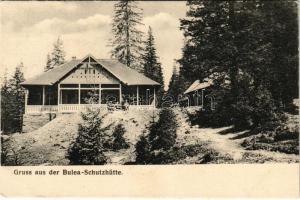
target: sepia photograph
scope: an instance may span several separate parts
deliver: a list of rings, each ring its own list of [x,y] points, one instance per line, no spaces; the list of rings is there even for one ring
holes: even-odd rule
[[[299,163],[299,130],[298,43],[298,0],[256,1],[121,1],[34,1],[24,2],[6,1],[0,3],[0,45],[1,119],[1,167],[12,166],[137,165],[178,165],[253,164]]]

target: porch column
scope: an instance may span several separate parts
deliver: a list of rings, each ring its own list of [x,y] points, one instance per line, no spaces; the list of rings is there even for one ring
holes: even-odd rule
[[[27,110],[28,101],[28,97],[29,91],[27,88],[25,91],[25,113],[27,113],[26,109]]]
[[[45,105],[45,86],[43,86],[43,90],[42,99],[42,105]]]
[[[139,86],[137,84],[137,105],[139,105]]]
[[[78,84],[78,99],[79,97],[78,102],[80,106],[81,103],[81,86],[82,85]]]
[[[203,108],[204,103],[203,105],[204,96],[203,98],[204,93],[204,89],[202,89],[202,110]]]
[[[119,87],[119,93],[120,105],[122,102],[122,87],[120,82]]]
[[[28,98],[29,90],[27,88],[25,91],[25,108],[28,104]]]
[[[99,99],[98,97],[99,101],[100,106],[101,104],[101,84],[99,84]]]
[[[154,107],[156,107],[156,90],[154,85]]]
[[[61,104],[60,103],[60,84],[58,84],[58,91],[57,89],[58,92],[57,105]]]
[[[197,105],[195,106],[199,106],[199,98],[198,94],[199,96],[198,91],[197,89],[196,93],[197,101]]]

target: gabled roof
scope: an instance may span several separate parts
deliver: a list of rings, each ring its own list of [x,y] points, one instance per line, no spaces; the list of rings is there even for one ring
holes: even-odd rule
[[[66,74],[71,71],[74,67],[75,66],[80,63],[80,60],[73,60],[71,61],[66,63],[49,70],[45,72],[27,80],[20,84],[23,85],[52,85],[56,83],[59,80]]]
[[[206,80],[206,82],[199,83],[201,82],[198,80],[197,80],[183,93],[185,94],[195,91],[209,87],[213,84],[212,81],[213,80]]]
[[[131,68],[130,68],[114,59],[97,59],[97,62],[101,64],[104,68],[125,84],[130,85],[161,85],[140,73]]]
[[[72,60],[66,63],[54,68],[34,77],[23,82],[21,85],[52,85],[60,81],[64,77],[73,69],[89,57],[97,62],[105,69],[123,83],[129,85],[161,85],[140,73],[126,66],[114,59],[96,59],[91,55],[89,55],[84,58],[80,60]]]

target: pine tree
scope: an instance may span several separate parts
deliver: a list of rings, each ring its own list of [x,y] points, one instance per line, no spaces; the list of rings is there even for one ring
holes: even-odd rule
[[[173,66],[173,70],[171,78],[169,83],[168,92],[168,96],[172,97],[175,102],[177,102],[177,101],[179,97],[179,95],[183,92],[179,89],[181,89],[181,84],[179,79],[179,77],[180,79],[179,74],[175,65]]]
[[[270,57],[272,60],[268,66],[267,80],[269,80],[269,89],[272,95],[276,100],[275,104],[284,108],[287,108],[292,102],[293,98],[298,98],[298,38],[297,1],[261,1],[260,5],[263,21],[261,26],[265,36],[265,42],[269,44]]]
[[[257,126],[267,122],[267,118],[271,120],[270,116],[279,116],[281,111],[277,108],[281,105],[291,101],[292,97],[297,95],[296,76],[291,74],[296,74],[297,70],[296,48],[297,32],[295,8],[295,2],[271,1],[189,1],[187,4],[189,8],[187,12],[187,18],[181,20],[181,28],[184,32],[186,40],[183,52],[183,56],[180,60],[181,67],[180,72],[185,79],[192,82],[197,79],[203,80],[203,78],[210,76],[214,81],[214,87],[212,92],[220,101],[217,107],[217,114],[223,113],[225,117],[224,120],[228,120],[228,113],[231,113],[231,117],[235,125],[241,127]],[[267,117],[258,123],[253,114],[262,110],[265,103],[261,103],[257,100],[262,93],[264,93],[263,101],[270,102],[274,105],[274,109],[268,110],[269,114],[262,115],[261,117]],[[288,76],[293,81],[286,81]],[[286,87],[292,89],[287,92]],[[287,19],[285,13],[289,13]],[[276,111],[277,115],[271,113]]]
[[[160,150],[168,150],[175,145],[177,135],[176,134],[177,126],[176,118],[175,114],[173,110],[168,108],[163,108],[160,112],[159,116],[159,120],[150,127],[149,140],[151,147],[151,151]]]
[[[47,59],[46,64],[44,70],[45,71],[47,71],[52,68],[52,62],[51,58],[49,54],[47,54]]]
[[[25,90],[20,84],[25,81],[23,70],[24,66],[22,62],[16,68],[15,72],[10,82],[10,86],[12,90],[13,98],[14,96],[13,100],[14,108],[12,112],[13,114],[13,119],[15,126],[15,130],[13,131],[21,131],[22,129],[23,120],[23,116],[25,109]]]
[[[149,131],[150,131],[147,136],[143,135],[141,136],[135,146],[136,150],[136,164],[156,164],[169,163],[166,159],[170,160],[169,151],[173,148],[176,141],[177,133],[176,135],[177,125],[176,118],[175,114],[173,110],[168,108],[165,108],[160,111],[159,116],[159,120],[150,124]]]
[[[25,92],[24,88],[19,84],[24,81],[24,76],[22,71],[24,67],[22,61],[16,68],[14,73],[13,76],[8,81],[6,77],[5,76],[4,82],[1,89],[1,110],[2,108],[1,116],[1,120],[2,128],[3,132],[8,133],[21,132],[22,128],[24,109],[25,111]]]
[[[107,159],[103,152],[104,148],[103,146],[106,141],[106,136],[105,132],[107,128],[101,128],[102,123],[103,119],[103,116],[100,116],[100,109],[95,110],[89,109],[86,113],[82,113],[82,117],[83,121],[79,126],[78,131],[78,136],[69,149],[67,158],[70,160],[70,164],[75,165],[102,165],[106,163]]]
[[[158,106],[160,106],[164,92],[164,84],[163,75],[162,71],[161,64],[158,60],[158,58],[156,54],[156,50],[155,45],[154,38],[151,27],[149,27],[148,33],[148,37],[146,43],[145,52],[143,56],[143,63],[142,61],[144,68],[144,75],[153,80],[161,84],[160,88],[156,92],[156,96],[158,101]]]
[[[63,42],[61,38],[59,36],[57,40],[53,45],[53,50],[51,54],[51,61],[52,67],[55,67],[65,63],[65,51],[63,49]],[[48,60],[47,63],[48,65]]]
[[[112,147],[114,151],[120,150],[121,149],[125,149],[129,147],[129,144],[127,143],[125,138],[124,137],[124,133],[125,135],[126,131],[123,124],[118,124],[115,128],[113,134],[112,133],[113,138]]]
[[[144,75],[154,80],[163,85],[163,79],[161,65],[158,61],[158,58],[156,54],[156,50],[155,45],[154,38],[151,27],[149,27],[148,33],[148,37],[146,43],[145,51],[145,55],[143,56],[144,70]]]
[[[139,164],[147,164],[151,163],[151,156],[150,145],[148,139],[145,135],[141,135],[135,146],[136,156],[136,163]]]
[[[110,41],[110,45],[112,48],[111,55],[122,63],[142,73],[141,60],[141,53],[143,49],[142,46],[142,32],[138,28],[138,26],[142,25],[141,20],[142,22],[142,10],[137,7],[136,2],[129,0],[122,0],[115,3],[114,8],[114,13],[112,27],[112,37]]]
[[[9,95],[8,81],[7,74],[7,69],[5,69],[5,71],[2,82],[1,87],[1,131],[3,131],[5,133],[8,129],[9,124],[8,111],[8,104],[10,96]]]

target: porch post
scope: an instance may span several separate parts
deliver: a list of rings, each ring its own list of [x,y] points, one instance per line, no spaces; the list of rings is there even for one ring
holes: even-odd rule
[[[202,90],[202,110],[203,108],[204,103],[203,105],[204,96],[203,98],[204,90],[203,88]]]
[[[43,90],[42,99],[42,105],[45,105],[45,86],[43,86]]]
[[[156,107],[156,90],[154,85],[154,107]]]
[[[57,103],[59,106],[60,102],[60,84],[58,84],[58,96],[57,101],[58,101]]]
[[[25,108],[28,104],[28,98],[29,90],[27,88],[25,91]]]
[[[101,84],[99,84],[99,103],[101,106]]]
[[[25,113],[28,113],[26,112],[27,108],[28,102],[28,97],[29,91],[27,88],[25,91]]]
[[[137,84],[137,105],[139,105],[139,86]]]
[[[81,102],[81,86],[82,85],[78,84],[78,96],[79,100],[78,98],[78,103],[80,106]]]
[[[197,102],[197,106],[199,106],[199,95],[198,97],[199,93],[198,95],[198,89],[196,92]]]
[[[119,87],[119,93],[120,105],[122,102],[122,87],[120,82]]]

